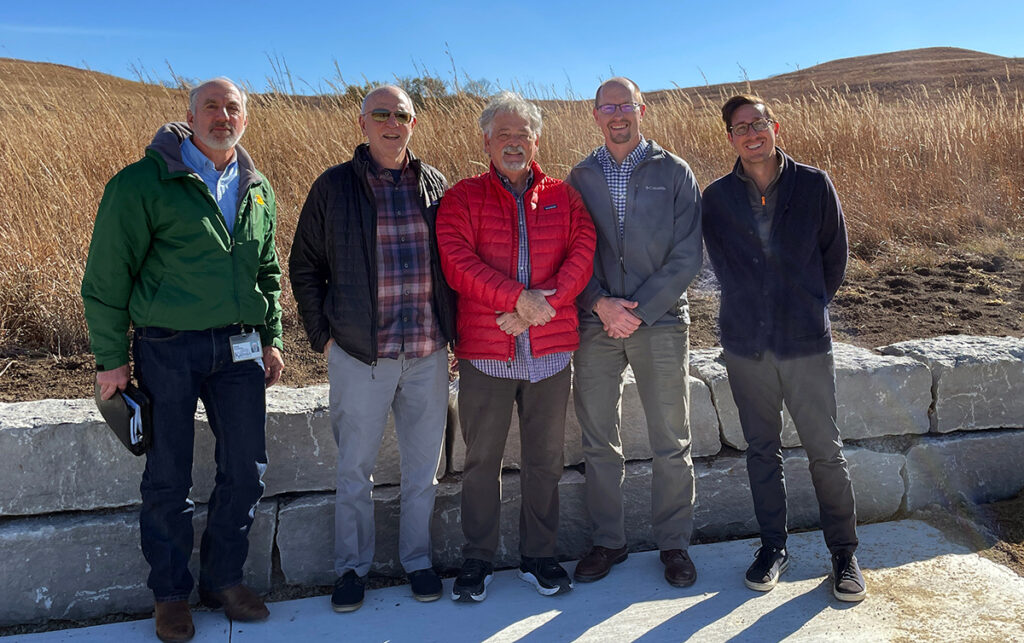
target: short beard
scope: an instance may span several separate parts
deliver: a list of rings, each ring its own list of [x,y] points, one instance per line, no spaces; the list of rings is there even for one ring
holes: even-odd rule
[[[238,144],[244,132],[244,129],[235,132],[226,139],[218,139],[206,134],[195,132],[195,134],[205,146],[213,150],[224,151],[232,149]]]
[[[525,148],[520,145],[509,145],[504,147],[502,151],[503,153],[518,153],[523,154],[523,160],[520,162],[511,162],[503,158],[501,163],[508,169],[514,171],[519,171],[526,168],[527,164],[525,153]]]

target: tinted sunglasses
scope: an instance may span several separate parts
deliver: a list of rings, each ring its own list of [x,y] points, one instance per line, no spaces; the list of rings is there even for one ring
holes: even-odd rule
[[[386,123],[390,118],[393,115],[398,124],[409,124],[414,117],[411,113],[403,111],[391,111],[383,109],[376,109],[364,115],[369,115],[375,122],[382,123]]]

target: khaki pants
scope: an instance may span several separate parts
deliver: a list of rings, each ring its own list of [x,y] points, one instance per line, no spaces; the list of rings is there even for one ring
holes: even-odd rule
[[[593,528],[593,544],[615,549],[626,545],[622,488],[624,477],[624,459],[620,434],[620,403],[623,385],[623,371],[628,363],[632,368],[646,419],[652,454],[652,524],[656,543],[660,550],[687,549],[693,531],[693,507],[695,496],[689,417],[688,360],[688,326],[680,324],[653,327],[641,326],[627,339],[611,339],[599,325],[581,328],[581,344],[574,356],[574,392],[576,413],[581,426],[586,469],[586,501]]]

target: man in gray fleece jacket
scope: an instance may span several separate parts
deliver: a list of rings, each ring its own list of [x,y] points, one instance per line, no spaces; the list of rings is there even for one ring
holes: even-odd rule
[[[580,192],[598,230],[594,275],[577,300],[580,310],[580,347],[574,355],[575,408],[581,427],[586,469],[586,501],[593,527],[593,547],[575,569],[575,581],[598,581],[627,556],[622,495],[624,460],[619,432],[619,406],[626,364],[632,367],[645,414],[653,457],[652,523],[668,583],[681,588],[695,583],[697,571],[687,552],[693,525],[694,482],[689,421],[689,393],[687,379],[689,317],[686,290],[702,265],[700,191],[687,163],[642,136],[638,128],[646,109],[639,88],[627,78],[612,78],[598,87],[593,114],[606,142],[581,161],[570,173],[566,181]]]

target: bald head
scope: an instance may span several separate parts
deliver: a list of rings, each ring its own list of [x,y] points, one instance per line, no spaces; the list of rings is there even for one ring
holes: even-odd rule
[[[376,98],[386,96],[393,97],[404,103],[408,112],[415,115],[413,101],[407,92],[399,86],[390,84],[374,87],[364,98],[361,107],[361,113],[366,113],[369,105],[374,102]]]
[[[601,99],[602,91],[613,86],[623,88],[631,95],[633,102],[642,105],[643,101],[642,95],[637,85],[631,79],[624,77],[614,77],[601,84],[597,90],[595,97],[594,107],[597,108],[601,103]]]
[[[232,89],[240,98],[243,114],[247,114],[247,93],[240,88],[228,77],[221,76],[204,81],[190,90],[189,95],[189,110],[194,114],[197,110],[200,96],[208,89],[213,88],[231,91]]]

